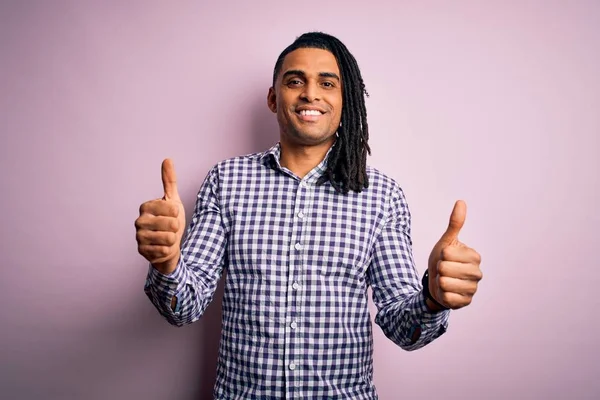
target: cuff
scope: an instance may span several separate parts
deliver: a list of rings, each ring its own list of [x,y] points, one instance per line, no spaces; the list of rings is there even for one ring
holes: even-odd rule
[[[442,325],[442,326],[447,327],[450,310],[431,311],[427,306],[424,292],[421,290],[415,298],[420,316],[420,321],[424,328],[427,327],[434,327]]]
[[[180,310],[181,304],[178,294],[181,293],[187,281],[187,270],[180,259],[174,271],[169,274],[163,274],[151,265],[149,267],[146,283],[146,289],[152,292],[154,298],[158,304],[165,312],[177,314]],[[171,307],[171,303],[174,296],[176,297],[176,306],[174,311]]]

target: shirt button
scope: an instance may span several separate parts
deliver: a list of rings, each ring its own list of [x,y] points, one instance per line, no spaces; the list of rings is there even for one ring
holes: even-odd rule
[[[294,320],[294,322],[292,322],[290,326],[292,329],[296,329],[297,328],[297,324]]]
[[[297,214],[298,218],[302,219],[304,216],[304,215],[303,211],[301,211]]]
[[[292,362],[289,366],[289,369],[293,371],[294,370],[296,369],[296,365],[293,363]]]
[[[300,285],[296,282],[294,282],[292,286],[292,287],[294,290],[298,290],[300,287]]]
[[[301,243],[296,243],[294,247],[297,250],[302,250],[303,247]]]

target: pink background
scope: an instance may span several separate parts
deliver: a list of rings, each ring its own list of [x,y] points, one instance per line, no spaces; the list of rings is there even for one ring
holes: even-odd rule
[[[8,399],[208,399],[213,385],[221,306],[215,301],[201,322],[177,330],[163,321],[142,292],[147,264],[137,253],[133,223],[141,202],[161,196],[160,163],[165,156],[175,159],[182,197],[189,211],[208,168],[223,158],[265,149],[278,139],[277,125],[265,102],[275,58],[299,33],[321,29],[342,39],[358,59],[371,98],[367,100],[373,154],[369,162],[399,181],[405,190],[413,213],[414,254],[422,272],[430,249],[442,233],[454,201],[463,197],[470,208],[461,239],[482,253],[485,276],[472,306],[453,313],[448,333],[424,349],[409,354],[392,344],[376,326],[375,379],[382,400],[440,398],[481,399],[590,399],[600,397],[598,325],[600,164],[600,2],[588,1],[479,1],[431,2],[401,1],[255,2],[41,1],[3,1],[0,7],[0,160],[1,216],[0,397]]]

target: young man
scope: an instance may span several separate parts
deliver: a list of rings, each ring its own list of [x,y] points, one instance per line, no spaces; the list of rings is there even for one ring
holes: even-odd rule
[[[139,252],[151,263],[145,291],[154,305],[170,323],[180,326],[198,320],[212,299],[223,269],[227,269],[223,306],[222,331],[214,396],[219,399],[271,399],[298,398],[377,399],[372,377],[372,330],[368,308],[367,289],[370,285],[377,310],[376,321],[387,337],[405,350],[414,350],[428,344],[446,331],[450,310],[469,305],[481,278],[479,254],[458,241],[459,232],[465,220],[466,206],[461,200],[455,204],[448,228],[430,254],[427,273],[420,280],[413,261],[410,233],[410,214],[403,192],[396,182],[365,164],[369,150],[364,85],[355,59],[337,38],[321,33],[304,33],[280,55],[274,68],[273,85],[268,91],[267,106],[277,115],[281,142],[265,152],[226,160],[212,168],[199,191],[191,224],[180,250],[186,220],[171,160],[162,162],[164,198],[143,203],[136,223]]]

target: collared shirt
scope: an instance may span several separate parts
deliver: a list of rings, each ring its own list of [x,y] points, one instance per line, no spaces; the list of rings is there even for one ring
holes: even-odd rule
[[[361,192],[337,193],[329,182],[317,186],[317,181],[326,168],[327,157],[302,179],[280,164],[280,148],[278,144],[267,151],[221,161],[211,169],[198,193],[195,210],[182,247],[180,260],[173,274],[164,275],[150,266],[145,292],[158,310],[170,323],[180,326],[198,320],[211,301],[224,269],[226,279],[222,307],[222,330],[214,395],[215,399],[377,399],[373,378],[373,341],[367,289],[371,286],[373,301],[377,309],[375,320],[388,338],[405,350],[416,350],[445,333],[450,311],[431,313],[427,308],[412,253],[410,214],[403,191],[395,181],[373,168],[368,167],[369,187]],[[418,328],[421,332],[417,342],[410,339]],[[178,300],[174,311],[170,306],[173,296]]]

